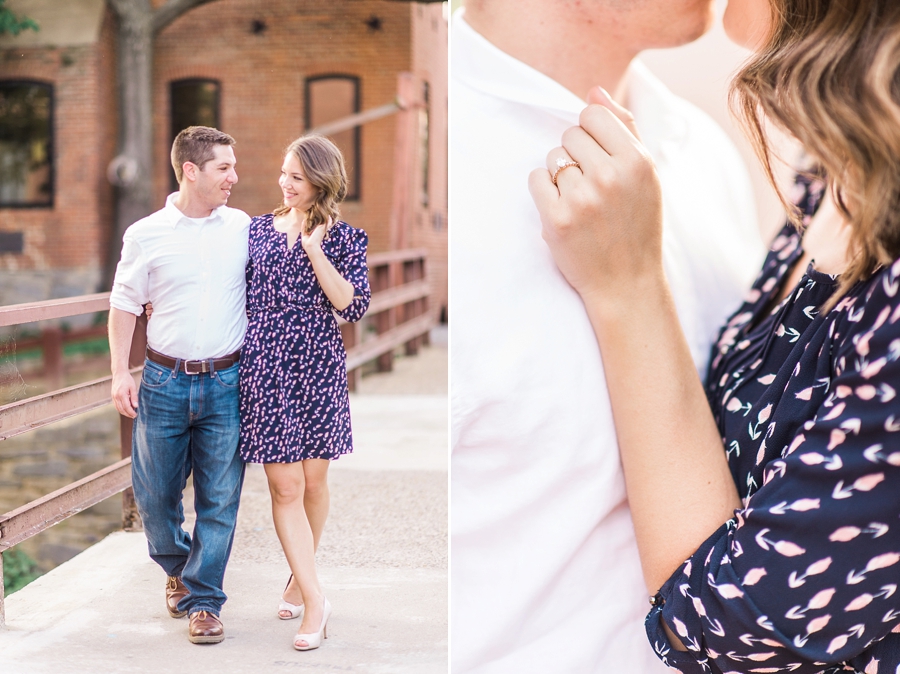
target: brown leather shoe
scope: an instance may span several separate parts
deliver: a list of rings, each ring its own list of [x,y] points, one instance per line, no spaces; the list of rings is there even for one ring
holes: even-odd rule
[[[180,600],[189,594],[188,590],[180,577],[168,576],[166,586],[166,606],[169,613],[172,618],[180,618],[186,615],[186,611],[179,611],[177,607]]]
[[[199,644],[214,643],[218,643],[224,640],[224,629],[222,624],[218,617],[209,613],[202,609],[201,611],[190,614],[189,639],[191,643]]]

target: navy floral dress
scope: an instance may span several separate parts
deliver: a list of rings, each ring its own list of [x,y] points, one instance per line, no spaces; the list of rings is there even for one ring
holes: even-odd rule
[[[784,279],[803,252],[800,235],[788,225],[775,240],[762,271],[739,310],[722,329],[705,386],[744,507],[707,540],[661,588],[645,623],[650,640],[662,662],[685,674],[762,672],[900,674],[900,396],[900,259],[853,287],[827,315],[818,311],[837,287],[837,279],[810,268],[786,299],[772,307]],[[797,178],[798,202],[808,222],[826,188],[820,179]],[[671,648],[661,625],[660,616],[689,650],[681,653]]]
[[[364,231],[339,221],[331,227],[321,247],[335,268],[355,289],[353,301],[346,309],[336,311],[321,288],[300,239],[288,250],[286,234],[274,230],[272,213],[251,219],[247,276],[247,310],[249,322],[240,363],[240,431],[239,450],[244,461],[259,463],[287,463],[313,458],[332,459],[352,451],[352,442],[345,351],[334,312],[349,322],[360,320],[368,307],[370,295],[366,254],[368,237]]]

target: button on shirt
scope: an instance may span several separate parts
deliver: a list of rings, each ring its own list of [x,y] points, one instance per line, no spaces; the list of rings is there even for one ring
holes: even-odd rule
[[[248,256],[249,215],[240,210],[223,206],[214,210],[209,217],[200,219],[188,218],[174,204],[177,192],[168,197],[164,208],[131,225],[124,234],[122,256],[117,268],[110,303],[112,307],[138,315],[142,313],[144,304],[152,302],[154,311],[147,330],[148,346],[170,357],[194,360],[220,357],[234,352],[242,345],[247,324],[245,308],[246,289],[245,272]]]
[[[609,400],[599,350],[581,299],[560,274],[541,235],[541,222],[527,188],[529,171],[545,165],[546,152],[559,144],[563,130],[576,124],[585,102],[553,80],[496,48],[455,14],[451,34],[451,249],[450,288],[454,317],[451,323],[451,436],[452,658],[454,674],[603,673],[626,671],[635,674],[665,671],[648,645],[642,624],[648,605],[625,494]],[[680,318],[699,371],[705,371],[709,348],[724,317],[734,309],[757,270],[762,254],[748,177],[734,146],[709,117],[669,91],[638,62],[629,71],[628,103],[659,172],[664,194],[664,260]]]

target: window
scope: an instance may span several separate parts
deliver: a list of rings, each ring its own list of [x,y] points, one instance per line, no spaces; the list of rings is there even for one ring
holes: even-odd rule
[[[359,94],[359,78],[348,75],[325,75],[306,79],[306,92],[305,129],[311,129],[356,113],[360,111]],[[329,136],[341,150],[344,156],[348,177],[348,200],[358,200],[360,196],[360,126]]]
[[[219,110],[220,86],[217,81],[200,79],[187,79],[170,82],[171,123],[170,136],[170,145],[180,131],[190,126],[207,126],[219,129]],[[178,190],[177,180],[173,171],[172,176],[172,188]]]
[[[419,137],[420,141],[421,201],[422,206],[426,207],[429,205],[430,157],[430,90],[428,82],[423,82],[423,105],[419,112]]]
[[[52,85],[30,82],[0,82],[0,207],[47,207],[53,205],[52,135]]]

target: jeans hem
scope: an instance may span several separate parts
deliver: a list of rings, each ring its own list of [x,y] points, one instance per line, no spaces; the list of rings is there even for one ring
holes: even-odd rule
[[[188,616],[201,611],[205,611],[210,614],[219,617],[221,608],[211,608],[207,606],[199,605],[193,605],[186,609]]]

